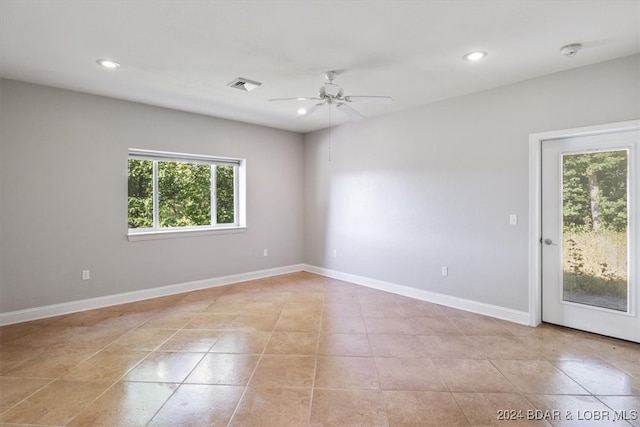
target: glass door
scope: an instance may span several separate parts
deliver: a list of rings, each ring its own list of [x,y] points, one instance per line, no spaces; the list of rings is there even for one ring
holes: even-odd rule
[[[543,321],[640,342],[640,322],[638,316],[637,270],[638,224],[637,202],[639,194],[637,182],[638,148],[638,132],[622,132],[608,134],[544,141],[542,145],[542,201]]]

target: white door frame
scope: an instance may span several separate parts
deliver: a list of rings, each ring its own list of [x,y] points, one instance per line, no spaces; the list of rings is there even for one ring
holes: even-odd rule
[[[541,223],[541,198],[542,194],[541,177],[541,162],[542,142],[550,140],[627,131],[640,130],[640,120],[634,120],[561,130],[530,134],[529,139],[529,325],[538,326],[542,320],[542,307],[541,240],[542,236]]]

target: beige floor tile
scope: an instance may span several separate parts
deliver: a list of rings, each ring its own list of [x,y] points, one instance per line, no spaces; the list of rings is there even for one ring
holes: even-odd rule
[[[313,395],[310,425],[315,427],[344,426],[389,426],[385,407],[385,398],[381,390],[329,390],[315,389]]]
[[[494,319],[488,318],[452,318],[451,320],[462,333],[468,336],[475,335],[489,336],[502,335],[511,335],[513,334]]]
[[[412,330],[415,334],[424,335],[461,335],[462,333],[451,320],[445,317],[417,317],[409,319]]]
[[[425,391],[448,391],[447,387],[444,383],[437,371],[435,364],[428,358],[375,358],[375,361],[380,382],[380,388],[384,390]]]
[[[11,342],[13,346],[32,346],[36,347],[41,346],[53,346],[61,342],[63,338],[64,338],[73,331],[74,327],[68,326],[45,326],[36,331],[31,333],[20,338],[17,338]]]
[[[100,309],[98,310],[92,310],[70,314],[62,317],[62,318],[56,321],[52,321],[50,325],[57,326],[95,326],[106,320],[114,318],[119,316],[120,313],[108,310]]]
[[[413,425],[418,426],[441,425],[628,425],[622,420],[551,420],[497,420],[497,411],[523,407],[540,411],[569,409],[576,418],[579,410],[631,416],[640,404],[640,345],[546,324],[536,328],[528,327],[308,273],[295,273],[19,324],[0,327],[0,425],[35,423],[61,426],[69,421],[87,425],[142,425],[154,417],[149,425],[314,425]],[[639,427],[639,420],[626,420]]]
[[[438,366],[438,373],[452,392],[500,392],[511,393],[516,391],[515,389],[507,379],[501,372],[497,370],[493,364],[487,360],[463,359],[437,359],[433,361]]]
[[[149,426],[174,426],[193,427],[200,426],[221,427],[227,425],[244,391],[244,387],[217,385],[195,384],[183,384],[178,389],[151,420]]]
[[[31,334],[41,330],[42,326],[30,323],[17,324],[0,327],[0,345],[5,346],[11,344],[18,338],[23,338]]]
[[[20,403],[3,413],[0,417],[0,422],[24,424],[66,425],[70,420],[106,390],[112,384],[101,382],[83,382],[60,380],[56,380],[46,386]]]
[[[31,358],[16,368],[5,371],[3,375],[10,376],[32,378],[42,378],[57,379],[62,377],[73,368],[97,352],[92,349],[77,349],[52,347],[32,358]]]
[[[324,292],[306,292],[300,289],[296,289],[295,291],[291,293],[290,297],[288,300],[289,303],[322,303],[324,299]]]
[[[479,359],[487,359],[486,353],[472,342],[470,337],[459,335],[421,335],[417,337],[424,347],[426,353],[433,358],[456,358]]]
[[[130,330],[131,330],[144,324],[157,314],[154,312],[119,312],[115,311],[113,317],[109,317],[97,323],[95,326],[110,328],[114,328],[121,331],[123,334]]]
[[[480,353],[485,357],[491,359],[527,359],[540,360],[539,353],[535,352],[528,346],[526,337],[508,336],[469,336],[468,338],[475,348],[479,349]]]
[[[323,333],[333,333],[356,334],[366,334],[366,327],[362,317],[353,317],[331,316],[325,316],[322,318],[321,331]]]
[[[261,354],[265,348],[271,336],[271,332],[261,331],[247,332],[231,331],[221,333],[220,337],[209,351],[217,353],[232,353],[255,354]]]
[[[202,313],[211,314],[232,314],[236,315],[249,313],[246,308],[248,304],[255,304],[253,302],[218,300],[205,309]]]
[[[151,354],[127,374],[124,378],[127,381],[160,382],[178,383],[182,382],[203,357],[205,353],[162,352],[161,352]]]
[[[375,363],[373,359],[369,357],[365,358],[361,357],[318,357],[317,364],[314,388],[342,389],[379,389],[380,387]]]
[[[238,315],[232,322],[228,329],[233,330],[249,332],[254,331],[272,331],[278,321],[279,317],[277,316],[264,316],[242,315]]]
[[[42,354],[46,353],[49,349],[48,347],[35,347],[23,345],[6,345],[4,344],[0,346],[0,375],[4,375],[9,371],[18,368],[26,363],[30,360],[37,357]]]
[[[552,426],[547,421],[541,420],[536,420],[535,409],[525,397],[516,393],[452,393],[455,399],[472,426]],[[534,411],[533,416],[530,411]]]
[[[630,361],[620,360],[610,362],[611,364],[624,371],[635,378],[640,380],[640,363],[636,363]]]
[[[183,328],[188,322],[192,320],[196,313],[184,312],[172,312],[167,309],[155,316],[139,327],[142,328],[169,329],[175,330]]]
[[[412,335],[368,335],[373,355],[381,357],[421,357],[427,355],[426,349],[416,336]]]
[[[557,361],[554,365],[592,394],[607,395],[636,395],[640,396],[640,380],[632,377],[623,371],[605,362],[591,361]]]
[[[445,317],[444,313],[439,305],[422,301],[413,300],[409,302],[399,304],[403,313],[407,318],[424,318]]]
[[[222,332],[209,330],[191,330],[183,329],[176,332],[156,350],[161,351],[172,351],[195,352],[208,352],[218,339]]]
[[[285,304],[282,309],[281,314],[286,317],[296,316],[305,317],[319,317],[323,311],[323,307],[322,303],[314,302],[291,302]]]
[[[609,408],[596,398],[592,396],[570,395],[533,395],[527,394],[526,397],[533,405],[539,411],[538,418],[545,418],[554,426],[562,427],[569,426],[595,426],[599,427],[604,426],[624,426],[624,423],[607,420],[598,421],[588,418],[597,414],[611,414],[610,408]]]
[[[0,405],[0,413],[8,409],[42,388],[52,380],[44,379],[9,377],[0,377]]]
[[[138,426],[145,426],[154,415],[173,393],[177,387],[177,384],[121,382],[116,384],[76,416],[68,425],[75,426],[102,426],[106,427],[121,426],[133,427]]]
[[[111,343],[107,348],[111,350],[126,350],[153,351],[159,347],[173,335],[175,334],[176,330],[148,328],[138,328],[123,335]]]
[[[285,303],[278,303],[259,301],[253,301],[244,304],[244,308],[239,314],[243,315],[264,316],[274,316],[276,317],[280,315],[285,307]]]
[[[620,420],[619,424],[623,424],[622,421],[626,421],[635,427],[640,427],[640,396],[597,396],[597,398],[610,408],[612,412],[610,412],[612,417],[617,420]]]
[[[403,318],[395,318],[373,317],[366,317],[365,320],[366,327],[369,334],[414,334],[414,330],[412,328],[411,321]]]
[[[126,374],[150,354],[149,352],[124,350],[118,351],[102,350],[78,365],[67,373],[64,378],[69,380],[84,381],[95,381],[114,382],[121,378]]]
[[[450,392],[410,391],[386,391],[384,394],[385,403],[390,426],[445,426],[450,427],[470,425],[466,418],[456,403]]]
[[[348,317],[362,317],[363,314],[361,310],[360,305],[358,301],[354,301],[352,302],[333,302],[325,303],[323,308],[325,315],[333,317],[333,316]]]
[[[263,355],[250,382],[250,386],[255,387],[277,388],[286,387],[312,388],[316,362],[315,357],[309,356],[269,355]]]
[[[241,354],[208,353],[202,359],[187,378],[184,383],[191,383],[217,385],[246,385],[250,378],[259,360],[259,356],[255,355]]]
[[[493,364],[509,379],[519,391],[523,393],[542,394],[575,394],[577,395],[588,394],[586,390],[558,369],[548,361],[524,360],[493,360]]]
[[[318,355],[344,356],[371,356],[371,349],[369,343],[369,337],[365,334],[322,334],[319,341],[318,351]]]
[[[271,337],[265,349],[265,354],[276,354],[299,355],[315,355],[318,347],[318,335],[314,333],[300,332],[274,332]]]
[[[100,349],[111,343],[128,331],[115,327],[91,326],[93,327],[71,327],[67,333],[51,344],[53,346],[65,346],[68,348],[81,348]]]
[[[404,318],[404,313],[400,306],[396,304],[374,303],[361,303],[360,307],[363,315],[363,317],[374,317],[397,318]]]
[[[220,330],[228,330],[237,316],[236,314],[224,314],[202,313],[198,313],[186,324],[185,329],[197,329]]]
[[[321,317],[313,315],[301,316],[287,316],[281,315],[275,327],[274,331],[303,332],[310,332],[317,333],[320,328]]]
[[[271,426],[295,427],[308,425],[312,390],[297,388],[259,388],[249,387],[246,393],[239,404],[238,408],[229,425],[238,426],[273,427]]]

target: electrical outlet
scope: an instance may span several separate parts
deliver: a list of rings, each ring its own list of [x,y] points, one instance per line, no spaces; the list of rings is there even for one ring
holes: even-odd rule
[[[441,269],[441,275],[444,276],[448,276],[448,267],[446,266],[442,266]]]
[[[263,252],[263,256],[266,257],[268,256],[268,249],[264,249]]]
[[[332,255],[335,259],[337,256],[337,249],[333,249],[332,254]]]
[[[90,280],[90,270],[82,270],[82,279],[83,281],[88,280]]]

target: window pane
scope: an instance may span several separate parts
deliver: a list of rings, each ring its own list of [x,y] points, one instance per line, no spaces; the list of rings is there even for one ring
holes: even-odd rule
[[[153,162],[148,160],[143,160],[129,159],[128,164],[128,228],[153,228]]]
[[[568,154],[563,156],[563,300],[626,312],[628,308],[628,276],[627,269],[628,205],[627,196],[628,152],[624,150],[617,151]]]
[[[235,171],[235,166],[217,166],[216,178],[217,176],[216,188],[217,224],[231,224],[235,222],[234,182],[235,183],[234,175]]]
[[[198,164],[179,162],[163,162],[158,162],[159,216],[160,227],[178,227],[211,225],[211,166],[207,164]]]

